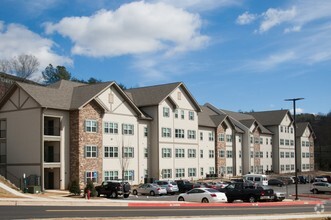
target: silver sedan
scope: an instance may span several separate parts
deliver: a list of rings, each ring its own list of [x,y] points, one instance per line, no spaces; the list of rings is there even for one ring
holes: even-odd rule
[[[132,191],[133,195],[139,195],[137,194],[146,195],[151,195],[151,196],[167,194],[167,192],[166,188],[160,186],[156,184],[151,184],[147,183],[149,184],[143,184],[141,185],[137,188]]]

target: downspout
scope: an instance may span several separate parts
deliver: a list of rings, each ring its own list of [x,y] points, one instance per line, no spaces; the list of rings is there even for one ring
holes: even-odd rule
[[[41,132],[41,140],[40,147],[41,145],[40,156],[41,165],[40,168],[40,179],[41,191],[43,191],[45,190],[44,181],[45,176],[44,175],[44,114],[45,108],[41,108],[41,120],[40,118],[41,126],[40,124]]]

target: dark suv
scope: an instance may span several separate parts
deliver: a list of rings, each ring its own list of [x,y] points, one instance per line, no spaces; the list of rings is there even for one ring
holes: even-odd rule
[[[128,198],[131,190],[131,187],[129,183],[128,182],[116,181],[104,181],[100,186],[96,186],[95,188],[97,192],[98,197],[99,196],[102,194],[107,196],[108,197],[116,198],[119,196],[123,196],[124,198]]]

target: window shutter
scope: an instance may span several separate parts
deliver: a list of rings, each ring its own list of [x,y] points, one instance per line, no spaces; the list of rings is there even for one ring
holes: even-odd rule
[[[87,172],[85,170],[84,175],[84,182],[87,183]]]
[[[134,125],[132,125],[132,135],[134,135]]]
[[[86,146],[84,146],[84,158],[86,158]]]
[[[96,146],[96,158],[98,158],[98,155],[99,151],[98,146]]]
[[[86,120],[84,122],[84,131],[86,132],[87,131]]]
[[[122,124],[122,134],[124,134],[124,124]]]

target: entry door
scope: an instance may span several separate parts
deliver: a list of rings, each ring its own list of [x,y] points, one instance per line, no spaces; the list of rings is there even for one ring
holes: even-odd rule
[[[54,172],[48,172],[48,189],[54,189]]]

